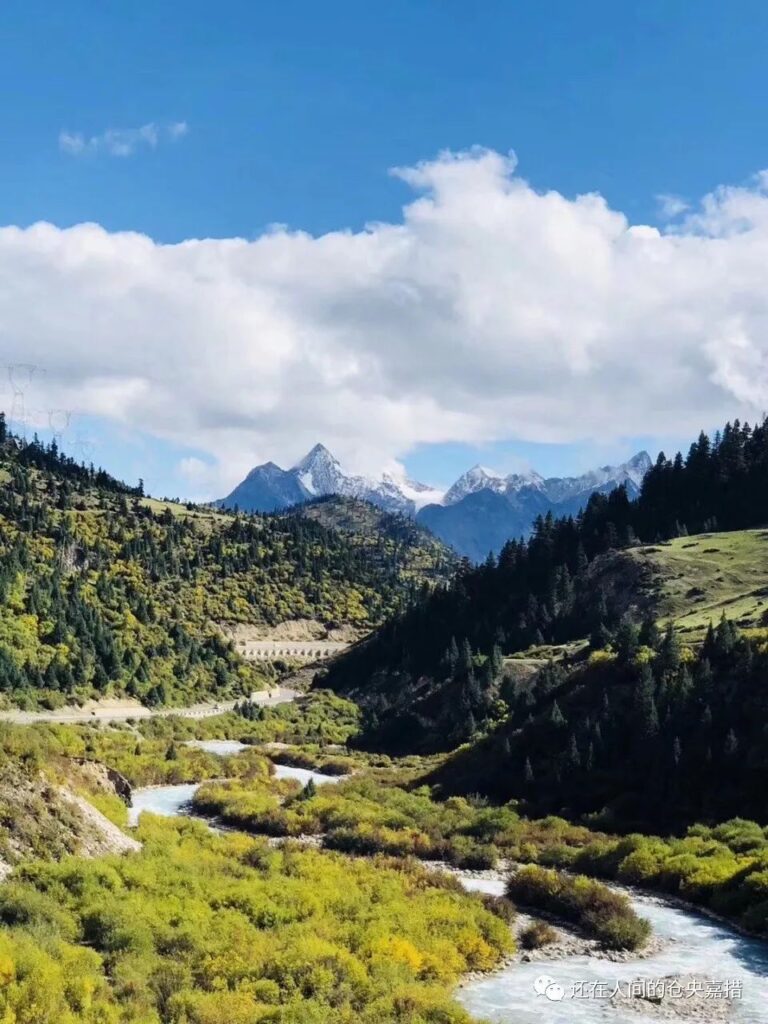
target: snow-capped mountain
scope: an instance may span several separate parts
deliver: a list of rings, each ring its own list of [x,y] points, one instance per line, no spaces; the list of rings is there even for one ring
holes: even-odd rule
[[[609,491],[621,484],[626,485],[630,498],[635,496],[651,463],[648,453],[641,452],[619,466],[605,466],[576,477],[544,478],[534,471],[503,476],[477,465],[465,473],[445,493],[399,474],[385,473],[379,478],[346,474],[338,461],[324,445],[318,444],[291,469],[285,470],[271,462],[255,467],[227,497],[216,503],[223,507],[258,512],[278,511],[309,500],[332,494],[365,500],[385,510],[413,517],[460,553],[477,560],[484,558],[489,551],[498,551],[508,538],[528,535],[537,516],[551,511],[555,515],[575,514],[585,505],[592,493]]]
[[[639,491],[643,478],[652,464],[650,457],[647,452],[641,451],[626,462],[616,466],[605,466],[586,473],[578,477],[552,478],[543,481],[543,489],[551,501],[558,503],[570,500],[586,492],[610,490],[621,484],[627,484],[628,493],[632,496]]]
[[[479,465],[475,466],[460,477],[447,491],[441,504],[448,505],[456,504],[468,495],[485,489],[510,497],[527,488],[539,491],[555,504],[566,501],[584,493],[614,487],[625,482],[631,491],[638,490],[645,474],[651,465],[650,457],[644,450],[625,463],[617,466],[605,466],[576,477],[556,478],[544,478],[534,470],[502,476]]]
[[[275,511],[315,498],[333,494],[365,500],[388,511],[414,516],[422,506],[442,498],[442,492],[404,477],[398,478],[391,474],[383,474],[380,479],[345,474],[339,462],[324,445],[318,444],[291,469],[284,471],[271,462],[254,468],[242,483],[217,504],[229,508],[237,507],[244,511]]]
[[[476,465],[461,476],[457,480],[445,493],[442,504],[451,505],[460,501],[468,495],[486,489],[502,494],[506,486],[505,478],[499,476],[480,465]]]
[[[443,502],[428,505],[417,514],[417,520],[460,553],[476,561],[484,559],[490,551],[497,553],[509,538],[529,535],[536,517],[551,512],[556,516],[576,514],[596,491],[606,493],[623,484],[631,499],[638,494],[645,474],[651,466],[651,460],[647,452],[641,452],[620,466],[605,466],[577,477],[545,478],[533,471],[503,476],[477,466],[462,476],[447,492]]]

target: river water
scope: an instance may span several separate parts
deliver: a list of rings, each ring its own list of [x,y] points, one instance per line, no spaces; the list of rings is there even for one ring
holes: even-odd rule
[[[666,941],[664,947],[650,958],[621,963],[581,955],[550,962],[517,963],[467,984],[457,991],[456,999],[473,1015],[495,1024],[643,1024],[661,1018],[611,1007],[608,995],[618,986],[625,990],[629,982],[642,977],[651,983],[672,975],[702,975],[734,994],[732,1024],[768,1024],[768,944],[743,936],[699,914],[642,894],[631,897],[635,910],[650,921],[655,934]],[[172,817],[185,812],[199,784],[188,784],[135,789],[129,818],[134,825],[143,810]],[[294,778],[304,785],[311,778],[317,784],[333,784],[341,778],[289,766],[275,765],[276,778]],[[502,895],[505,883],[497,878],[461,874],[461,880],[467,890]],[[195,746],[226,757],[247,748],[237,741],[196,741]],[[563,1000],[556,1001],[536,992],[535,982],[545,975],[564,990]]]
[[[619,985],[624,992],[631,981],[642,977],[647,985],[671,975],[702,975],[722,985],[721,992],[729,989],[734,995],[732,1021],[739,1024],[768,1024],[768,944],[745,937],[707,918],[648,896],[635,895],[631,898],[635,910],[650,921],[655,934],[666,941],[663,950],[647,959],[618,963],[580,955],[552,962],[518,963],[465,985],[457,994],[457,999],[470,1013],[496,1024],[639,1024],[660,1018],[611,1007],[608,996]],[[467,889],[501,895],[505,886],[502,880],[462,876],[462,881]],[[563,1001],[552,1001],[544,994],[537,994],[534,982],[546,975],[564,990]]]
[[[185,812],[200,784],[196,783],[156,786],[134,789],[132,796],[132,805],[129,810],[129,825],[137,825],[140,814],[145,811],[164,816],[175,816]],[[282,765],[275,765],[275,778],[280,779],[294,779],[304,786],[311,778],[317,785],[338,783],[344,776],[331,776],[298,767]],[[220,756],[231,756],[252,748],[238,741],[224,740],[207,740],[203,741],[191,741],[190,745]]]

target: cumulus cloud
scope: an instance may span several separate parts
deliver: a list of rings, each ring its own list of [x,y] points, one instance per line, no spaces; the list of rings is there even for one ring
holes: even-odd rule
[[[420,443],[516,439],[544,442],[595,440],[605,443],[630,434],[682,436],[733,416],[756,418],[768,404],[768,176],[712,193],[667,231],[631,223],[596,193],[568,198],[554,191],[540,193],[516,174],[514,157],[473,149],[396,171],[416,191],[398,223],[375,223],[358,232],[340,230],[319,237],[278,227],[255,239],[192,240],[164,246],[141,234],[109,232],[92,223],[61,230],[49,224],[0,228],[0,348],[5,360],[44,365],[45,404],[111,419],[200,449],[215,465],[186,465],[190,478],[210,478],[212,494],[234,481],[254,462],[270,458],[287,465],[320,439],[354,469],[376,469]]]
[[[126,157],[133,155],[140,148],[155,149],[162,141],[174,142],[184,137],[189,131],[188,124],[182,120],[165,125],[161,125],[151,122],[136,128],[109,128],[100,134],[87,136],[81,132],[62,131],[59,135],[59,149],[70,156],[79,156],[88,154],[105,153],[111,156]]]

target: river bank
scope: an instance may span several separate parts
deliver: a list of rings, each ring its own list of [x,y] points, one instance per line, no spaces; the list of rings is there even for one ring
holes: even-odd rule
[[[555,942],[538,950],[520,950],[490,973],[466,975],[456,992],[456,999],[473,1015],[496,1024],[603,1024],[668,1020],[704,1024],[765,1024],[768,1001],[768,945],[738,933],[733,927],[679,901],[617,885],[630,898],[637,912],[651,921],[655,938],[639,953],[600,950],[597,943],[557,924]],[[428,867],[455,875],[469,892],[503,895],[506,871],[514,866],[505,862],[499,870],[462,871],[442,862],[424,862]],[[178,787],[156,787],[136,791],[144,809],[162,814],[183,814],[197,784]],[[339,779],[288,766],[278,766],[282,777],[298,778],[305,785],[307,775],[324,785]],[[519,932],[534,920],[530,915],[519,914],[514,928]],[[670,992],[685,991],[688,984],[694,988],[684,1001],[666,998]],[[535,987],[544,977],[555,987],[550,996]],[[735,993],[725,1001],[715,995],[726,988]],[[227,753],[233,753],[231,741],[207,741],[212,744],[227,743]],[[321,837],[312,836],[313,846],[321,842]],[[662,997],[655,1003],[661,985]]]

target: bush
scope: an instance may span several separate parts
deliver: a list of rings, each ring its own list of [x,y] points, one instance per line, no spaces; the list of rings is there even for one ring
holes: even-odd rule
[[[576,925],[586,933],[598,939],[605,948],[624,949],[636,949],[643,945],[650,933],[650,924],[637,915],[626,897],[585,876],[574,876],[536,866],[528,866],[511,876],[507,884],[507,896],[519,905],[546,911],[558,918]]]
[[[540,948],[551,944],[557,940],[557,932],[552,926],[545,922],[541,921],[535,921],[522,930],[519,937],[520,944],[524,949],[531,950]]]
[[[511,924],[516,919],[517,913],[515,905],[505,896],[498,896],[490,894],[482,894],[482,901],[487,909],[506,923]]]
[[[484,844],[472,841],[466,837],[460,836],[454,838],[448,845],[448,858],[455,867],[467,870],[486,870],[494,868],[498,860],[498,851],[496,847],[490,844]]]

